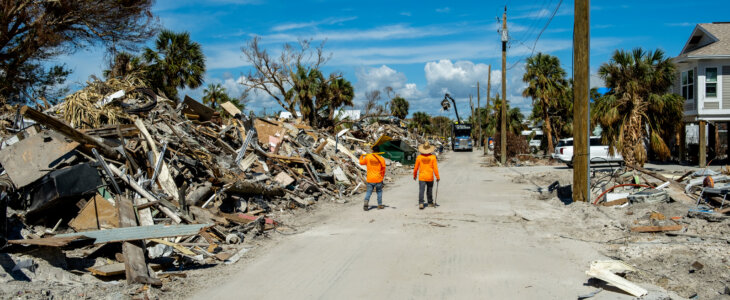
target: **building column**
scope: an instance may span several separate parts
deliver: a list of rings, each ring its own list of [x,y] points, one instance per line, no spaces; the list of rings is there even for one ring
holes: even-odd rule
[[[706,167],[706,150],[707,146],[706,133],[706,121],[701,120],[700,122],[699,120],[699,153],[698,155],[699,167],[703,168]]]
[[[686,161],[686,123],[682,122],[682,125],[679,134],[679,160],[680,164]]]

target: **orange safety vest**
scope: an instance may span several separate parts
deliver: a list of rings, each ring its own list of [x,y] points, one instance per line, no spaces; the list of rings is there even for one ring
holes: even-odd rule
[[[367,165],[367,183],[379,183],[383,181],[385,174],[386,170],[385,159],[376,154],[368,154],[360,156],[359,161],[360,165]]]
[[[413,175],[414,179],[418,175],[419,181],[434,181],[434,175],[435,173],[436,179],[440,180],[439,172],[438,171],[437,160],[435,156],[431,154],[426,155],[422,154],[417,157]]]

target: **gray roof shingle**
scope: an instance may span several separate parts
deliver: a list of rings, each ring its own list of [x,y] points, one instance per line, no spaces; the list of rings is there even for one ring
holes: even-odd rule
[[[709,56],[730,55],[730,23],[703,23],[697,25],[718,39],[718,41],[702,46],[698,48],[683,52],[680,56],[684,57],[703,56]]]

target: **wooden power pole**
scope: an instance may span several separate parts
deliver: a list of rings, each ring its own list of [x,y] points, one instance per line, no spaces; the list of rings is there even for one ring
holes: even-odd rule
[[[574,123],[573,134],[574,138],[573,173],[573,200],[582,202],[590,201],[588,178],[589,172],[589,157],[590,153],[589,148],[589,115],[588,111],[589,103],[589,53],[590,49],[589,12],[589,0],[575,0],[574,13],[574,59],[573,63],[574,69]]]
[[[488,123],[490,114],[489,107],[491,83],[491,65],[492,64],[488,65],[488,82],[486,99],[485,110],[486,110],[485,123],[489,124]],[[484,155],[487,155],[488,151],[488,142],[487,137],[484,137]]]
[[[507,133],[506,126],[506,62],[506,50],[508,38],[507,26],[506,17],[507,19],[506,12],[507,9],[505,5],[502,21],[502,30],[501,34],[502,48],[502,96],[501,119],[501,144],[500,161],[502,165],[506,165],[506,154],[507,156],[506,147],[506,137]]]
[[[481,145],[482,141],[481,128],[481,114],[479,110],[481,108],[480,103],[480,85],[478,80],[477,83],[477,107],[476,111],[477,113],[476,120],[478,128],[477,133],[477,139],[476,144],[477,150],[480,145]]]

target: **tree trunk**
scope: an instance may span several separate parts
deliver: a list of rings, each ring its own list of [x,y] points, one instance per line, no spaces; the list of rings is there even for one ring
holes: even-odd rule
[[[631,110],[628,122],[625,127],[622,149],[621,152],[627,165],[632,165],[643,166],[646,160],[646,155],[642,143],[642,138],[644,135],[644,131],[641,118],[641,112],[636,108],[637,104],[633,106],[635,107]]]
[[[543,129],[545,133],[547,140],[547,149],[546,154],[550,154],[554,152],[554,147],[552,137],[552,131],[551,126],[550,117],[548,113],[547,103],[547,99],[544,99],[542,105],[544,124]]]

